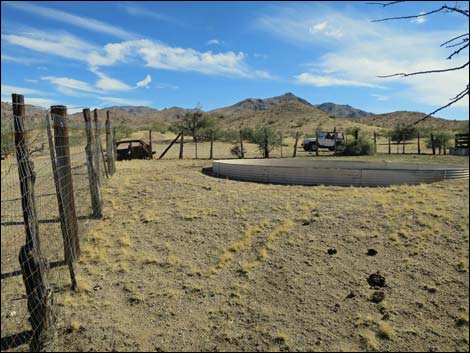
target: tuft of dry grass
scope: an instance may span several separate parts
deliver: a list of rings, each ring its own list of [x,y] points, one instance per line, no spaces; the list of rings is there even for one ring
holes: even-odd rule
[[[366,330],[361,333],[361,336],[367,348],[368,349],[376,351],[380,350],[379,349],[379,342],[378,342],[374,333],[375,332],[373,332],[369,330]]]
[[[390,324],[386,322],[382,321],[381,320],[378,324],[378,332],[380,337],[384,338],[389,339],[393,336],[394,332],[394,331]]]

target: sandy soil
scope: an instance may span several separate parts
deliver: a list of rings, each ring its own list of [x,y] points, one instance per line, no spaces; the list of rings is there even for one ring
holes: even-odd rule
[[[63,303],[66,314],[65,322],[61,322],[59,348],[69,351],[345,351],[415,351],[468,351],[469,277],[469,197],[468,180],[456,180],[426,185],[379,188],[308,187],[259,184],[219,179],[200,172],[211,165],[210,161],[176,160],[118,162],[116,174],[104,190],[105,219],[91,223],[82,245],[82,256],[78,265],[80,292],[67,295]],[[385,279],[385,286],[373,288],[368,282],[368,277],[378,271]],[[367,255],[369,248],[378,252],[373,256]]]

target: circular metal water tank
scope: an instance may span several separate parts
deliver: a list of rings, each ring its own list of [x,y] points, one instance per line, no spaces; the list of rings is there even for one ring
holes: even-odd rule
[[[219,160],[213,161],[213,171],[215,175],[232,179],[247,181],[282,184],[315,185],[367,186],[381,186],[405,184],[415,184],[428,183],[450,179],[464,178],[469,179],[469,167],[449,165],[376,161],[319,160],[305,159],[238,159],[236,160]]]

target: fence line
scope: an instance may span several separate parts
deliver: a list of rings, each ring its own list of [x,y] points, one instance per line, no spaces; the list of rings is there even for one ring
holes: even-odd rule
[[[53,106],[43,119],[31,116],[25,110],[23,95],[12,94],[13,114],[2,119],[1,208],[1,292],[2,323],[1,327],[2,351],[28,344],[31,351],[53,351],[58,327],[65,323],[63,304],[64,295],[70,290],[76,290],[77,286],[74,267],[80,256],[80,239],[90,221],[102,218],[102,201],[100,185],[105,184],[108,177],[107,169],[100,167],[109,163],[115,172],[113,148],[105,154],[101,147],[102,136],[97,110],[92,123],[88,109],[83,109],[84,121],[69,117],[66,106]],[[107,121],[111,130],[111,123],[108,112]]]

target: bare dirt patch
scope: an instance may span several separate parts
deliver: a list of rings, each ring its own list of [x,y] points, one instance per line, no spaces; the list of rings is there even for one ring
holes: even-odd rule
[[[210,161],[153,160],[117,162],[117,172],[104,192],[106,216],[102,221],[92,223],[82,245],[82,257],[77,267],[81,292],[65,298],[66,321],[61,326],[61,348],[67,351],[161,351],[252,351],[421,350],[468,351],[468,255],[469,199],[468,180],[456,180],[426,185],[379,188],[310,187],[259,184],[214,178],[200,171],[211,166]],[[368,281],[369,276],[377,272],[387,280],[380,301]],[[368,249],[375,249],[375,256],[368,256]],[[327,253],[332,247],[337,251],[333,256]]]

